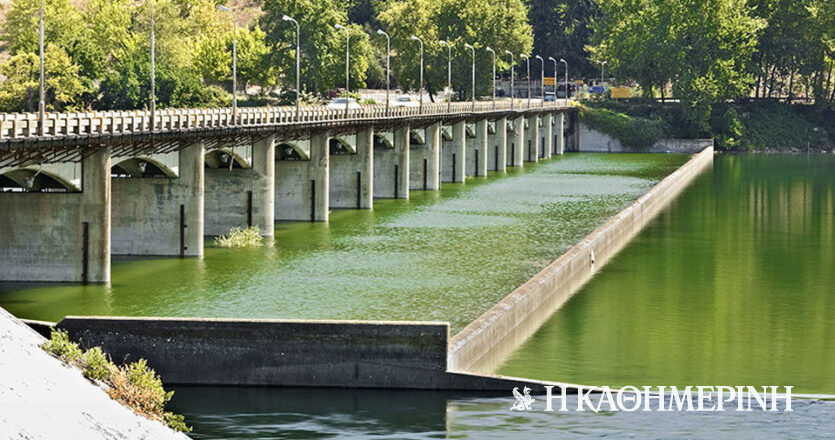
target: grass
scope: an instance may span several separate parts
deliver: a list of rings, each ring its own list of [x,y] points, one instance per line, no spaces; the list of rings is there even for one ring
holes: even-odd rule
[[[251,225],[250,227],[243,229],[239,227],[232,228],[227,234],[219,236],[215,238],[215,244],[220,247],[232,248],[255,247],[262,245],[262,238],[259,228]]]
[[[164,410],[165,406],[173,396],[173,391],[166,392],[160,378],[144,359],[129,364],[118,366],[110,361],[100,347],[95,347],[83,352],[77,343],[70,341],[66,331],[52,329],[51,338],[41,345],[44,350],[54,355],[66,363],[81,368],[83,377],[106,384],[109,397],[133,409],[136,413],[161,422],[175,431],[190,432],[191,428],[185,424],[184,417]]]

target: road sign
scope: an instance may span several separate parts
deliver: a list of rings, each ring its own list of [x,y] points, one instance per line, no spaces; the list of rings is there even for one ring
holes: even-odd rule
[[[549,86],[553,86],[556,84],[556,80],[555,77],[544,77],[544,80],[543,85]]]
[[[574,83],[578,86],[582,85],[584,84],[583,80],[575,80]]]

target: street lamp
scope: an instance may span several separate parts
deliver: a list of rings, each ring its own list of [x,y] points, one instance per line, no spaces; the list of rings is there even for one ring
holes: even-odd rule
[[[349,93],[350,90],[349,85],[349,54],[350,56],[349,47],[350,37],[348,29],[340,24],[336,24],[334,29],[340,29],[345,31],[346,35],[346,84],[346,95],[345,93],[346,101],[345,100],[346,108],[346,117],[349,109],[349,100],[350,102]]]
[[[386,32],[381,29],[377,29],[377,34],[382,35],[386,37],[387,44],[386,57],[386,102],[385,111],[387,117],[389,113],[390,80],[390,36]]]
[[[40,1],[39,16],[39,46],[40,80],[39,91],[40,95],[39,100],[39,135],[42,136],[45,134],[45,89],[44,66],[44,15],[43,0]]]
[[[545,91],[544,82],[544,60],[541,56],[537,55],[534,57],[539,60],[540,60],[541,64],[541,106],[544,106]]]
[[[150,111],[151,121],[150,128],[152,132],[156,129],[155,118],[155,10],[154,0],[149,0],[151,9],[150,22],[150,59],[151,63],[150,82],[150,86],[151,90],[150,95],[151,100],[150,103]]]
[[[520,58],[526,59],[527,71],[527,77],[526,75],[527,83],[527,107],[530,108],[531,100],[531,92],[530,69],[530,59],[529,55],[524,54],[520,54]]]
[[[565,64],[565,89],[566,87],[565,94],[565,102],[566,108],[568,105],[569,95],[568,74],[568,63],[564,59],[560,59],[560,63],[561,62]]]
[[[495,111],[496,104],[496,76],[495,72],[496,66],[496,55],[494,50],[488,46],[485,50],[491,52],[492,56],[492,106]]]
[[[506,49],[505,53],[511,56],[511,68],[510,66],[511,73],[511,109],[513,109],[514,105],[515,98],[514,93],[514,76],[515,58],[513,53]]]
[[[285,14],[282,16],[282,20],[291,22],[295,24],[296,30],[296,49],[295,54],[296,68],[295,73],[296,71],[296,100],[295,104],[296,108],[296,119],[299,120],[300,110],[300,25],[296,20]]]
[[[237,44],[236,40],[237,30],[237,26],[235,20],[235,16],[233,11],[227,7],[222,5],[218,5],[218,8],[222,11],[230,13],[233,25],[233,74],[232,72],[233,80],[232,90],[233,98],[233,123],[237,125],[238,118],[237,117],[237,96],[236,89],[237,83],[236,78],[237,74],[236,69],[237,71],[236,48]]]
[[[554,104],[556,107],[557,88],[558,90],[557,83],[557,60],[553,57],[549,57],[548,59],[554,62],[554,100],[555,104]]]
[[[605,65],[607,64],[607,61],[605,60],[601,61],[597,61],[601,66],[601,85],[603,84],[604,80]]]
[[[475,99],[476,101],[475,92],[475,49],[472,45],[465,43],[465,48],[472,49],[472,110],[475,111]]]
[[[424,44],[422,40],[415,35],[413,35],[409,38],[414,41],[418,41],[420,44],[420,86],[419,91],[420,95],[419,100],[419,113],[422,113],[423,96],[424,92],[423,88],[424,68]]]
[[[448,42],[444,40],[439,40],[439,44],[447,46],[448,50],[448,82],[447,87],[448,99],[448,112],[450,111],[451,105],[452,96],[451,79],[451,46]]]

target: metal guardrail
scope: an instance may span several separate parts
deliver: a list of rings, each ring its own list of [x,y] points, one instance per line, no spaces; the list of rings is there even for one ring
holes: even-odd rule
[[[289,126],[296,124],[353,120],[382,120],[421,116],[442,116],[515,110],[538,109],[544,110],[563,108],[557,103],[537,103],[529,107],[523,102],[500,101],[496,102],[469,102],[424,104],[422,110],[419,106],[401,107],[390,107],[387,112],[385,105],[363,105],[358,108],[343,109],[320,106],[303,106],[297,114],[295,106],[238,108],[237,121],[234,121],[232,108],[174,109],[158,110],[153,121],[149,110],[126,111],[95,111],[46,114],[43,136],[39,136],[38,113],[12,113],[0,114],[0,141],[5,141],[36,138],[46,140],[91,135],[131,135],[157,133],[170,133],[184,130],[246,127]]]

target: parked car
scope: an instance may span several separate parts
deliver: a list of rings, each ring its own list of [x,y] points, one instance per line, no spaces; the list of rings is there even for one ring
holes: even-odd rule
[[[544,101],[547,102],[554,102],[556,98],[555,99],[555,94],[552,92],[546,92],[544,96]]]
[[[328,108],[337,109],[346,109],[346,100],[348,109],[356,109],[361,108],[355,99],[351,98],[338,97],[331,100],[327,105]]]
[[[414,107],[419,106],[419,103],[413,96],[403,95],[398,97],[390,104],[394,107]]]

